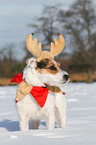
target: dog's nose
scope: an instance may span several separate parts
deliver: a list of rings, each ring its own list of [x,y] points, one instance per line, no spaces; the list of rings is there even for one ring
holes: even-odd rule
[[[62,77],[66,80],[70,79],[69,78],[69,75],[65,75]]]

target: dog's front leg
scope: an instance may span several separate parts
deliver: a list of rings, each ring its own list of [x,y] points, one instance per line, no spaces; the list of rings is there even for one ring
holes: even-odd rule
[[[61,128],[65,128],[66,126],[66,105],[67,107],[66,99],[64,95],[58,93],[57,95],[56,93],[55,107],[55,114],[57,118],[58,123]]]
[[[49,93],[47,99],[44,109],[44,114],[46,118],[46,126],[48,130],[50,130],[54,129],[55,120],[54,109],[54,104],[55,102],[54,95],[53,95]]]
[[[48,130],[50,130],[54,129],[55,119],[54,114],[50,114],[47,118],[46,116],[46,126]]]
[[[26,118],[22,118],[24,119],[20,119],[19,126],[20,124],[20,130],[23,131],[28,131],[28,119]]]

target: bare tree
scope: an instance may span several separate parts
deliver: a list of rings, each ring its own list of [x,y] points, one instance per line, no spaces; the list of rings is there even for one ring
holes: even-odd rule
[[[8,44],[2,48],[0,52],[1,56],[0,57],[1,58],[0,61],[0,76],[2,77],[6,77],[4,76],[9,77],[12,75],[11,70],[11,69],[16,62],[15,55],[14,53],[16,52],[14,52],[15,48],[14,50],[15,46],[14,44]]]
[[[93,62],[95,62],[96,60],[96,49],[95,49],[96,45],[96,39],[93,38],[93,35],[96,36],[96,15],[94,9],[92,5],[92,1],[90,0],[81,0],[79,1],[77,0],[77,2],[75,2],[67,12],[63,11],[59,11],[59,21],[63,23],[64,24],[63,27],[67,29],[67,33],[69,34],[69,38],[70,38],[72,43],[71,44],[73,45],[75,53],[73,53],[73,60],[74,60],[73,64],[76,63],[77,65],[86,64],[85,66],[86,66],[88,73],[88,82],[92,82],[92,72]],[[95,50],[95,54],[92,53],[94,48]],[[94,56],[95,55],[95,58]]]
[[[0,56],[2,54],[4,50],[2,49],[0,49]]]
[[[1,48],[0,51],[0,60],[3,59],[4,52],[6,48]]]
[[[8,45],[4,46],[2,50],[3,50],[3,57],[6,57],[10,63],[11,62],[16,59],[14,58],[16,57],[15,54],[15,45],[13,44],[6,44]]]
[[[58,23],[57,18],[58,9],[59,5],[54,5],[56,6],[44,6],[43,10],[42,11],[41,17],[38,17],[36,20],[35,18],[36,22],[35,24],[29,24],[29,26],[35,29],[35,33],[39,33],[39,35],[41,35],[44,39],[45,44],[49,45],[51,41],[52,43],[53,39],[53,36],[58,34],[58,30],[57,23]]]
[[[26,43],[24,41],[21,45],[22,50],[24,50],[25,54],[26,54],[24,58],[23,57],[23,62],[29,58],[31,58],[33,55],[28,51],[26,47]]]

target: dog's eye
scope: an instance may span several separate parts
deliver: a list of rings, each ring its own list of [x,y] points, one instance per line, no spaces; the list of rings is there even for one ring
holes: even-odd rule
[[[49,69],[51,70],[55,70],[57,69],[53,66],[50,66]]]

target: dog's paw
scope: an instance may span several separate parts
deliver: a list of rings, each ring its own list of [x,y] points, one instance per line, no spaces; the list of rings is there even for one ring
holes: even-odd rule
[[[62,128],[66,128],[67,124],[66,121],[63,121],[60,126]]]

